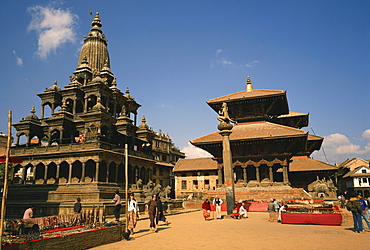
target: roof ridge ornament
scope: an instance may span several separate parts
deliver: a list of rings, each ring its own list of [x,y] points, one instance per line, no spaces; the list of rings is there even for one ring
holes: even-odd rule
[[[250,76],[247,76],[246,87],[246,91],[249,92],[253,91],[253,86],[251,81]]]

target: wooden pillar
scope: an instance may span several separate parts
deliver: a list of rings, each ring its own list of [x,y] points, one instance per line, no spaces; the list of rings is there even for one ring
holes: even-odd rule
[[[257,166],[255,167],[256,173],[256,178],[258,183],[260,183],[261,182],[260,177],[259,166]]]

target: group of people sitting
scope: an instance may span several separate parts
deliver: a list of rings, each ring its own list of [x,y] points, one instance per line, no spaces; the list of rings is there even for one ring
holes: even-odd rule
[[[235,219],[237,219],[248,218],[247,211],[246,203],[241,200],[239,200],[239,202],[235,204],[235,207],[233,213],[229,216]],[[211,202],[208,198],[203,202],[202,206],[203,212],[203,216],[206,221],[210,219],[211,212],[212,208],[211,206]],[[212,205],[215,207],[216,215],[216,219],[221,219],[221,206],[223,202],[222,199],[217,196],[213,199]]]

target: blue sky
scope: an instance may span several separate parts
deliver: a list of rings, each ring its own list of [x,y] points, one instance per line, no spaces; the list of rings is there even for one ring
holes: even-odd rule
[[[313,154],[313,158],[333,163],[354,157],[370,159],[369,79],[370,1],[349,1],[331,0],[319,1],[273,0],[259,1],[181,0],[94,1],[24,1],[1,0],[0,5],[1,35],[0,48],[1,68],[0,131],[7,133],[7,111],[13,110],[13,124],[28,115],[33,105],[40,116],[40,100],[35,94],[41,93],[56,80],[61,88],[69,83],[69,77],[76,68],[80,47],[91,26],[89,11],[99,12],[103,25],[102,29],[107,38],[112,70],[122,91],[129,87],[131,94],[142,106],[139,110],[139,118],[145,114],[149,127],[170,135],[176,145],[191,157],[204,155],[189,145],[189,141],[217,130],[217,115],[205,102],[210,99],[244,90],[246,77],[250,76],[255,89],[286,90],[290,111],[310,112],[310,126],[304,129],[325,138],[324,145],[327,161],[322,151]]]

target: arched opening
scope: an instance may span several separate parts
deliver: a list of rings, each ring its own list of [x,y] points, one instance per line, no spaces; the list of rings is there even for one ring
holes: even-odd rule
[[[47,176],[47,180],[51,178],[52,178],[56,179],[57,165],[53,162],[49,164],[48,167]]]
[[[82,113],[83,111],[83,101],[81,100],[77,100],[76,103],[76,113]]]
[[[87,99],[87,109],[89,112],[92,108],[97,102],[97,97],[94,95],[90,95]]]
[[[269,168],[268,166],[263,164],[263,166],[262,164],[259,168],[260,175],[260,179],[261,181],[266,180],[270,180],[269,175]]]
[[[22,133],[18,135],[19,145],[26,145],[27,141],[27,135],[24,133]]]
[[[98,181],[101,182],[106,182],[107,172],[107,165],[106,161],[101,161],[103,162],[100,162],[99,166]]]
[[[74,113],[73,112],[74,101],[70,98],[68,98],[65,103],[66,105],[66,111],[70,113]]]
[[[108,182],[112,183],[116,182],[116,175],[117,167],[116,163],[112,162],[111,162],[109,166],[109,171]]]
[[[45,172],[45,165],[42,163],[40,163],[36,165],[36,170],[35,181],[37,181],[41,179],[44,180]]]
[[[239,180],[240,183],[240,181],[244,181],[243,174],[243,170],[241,166],[238,165],[233,168],[234,172],[234,181],[236,184]]]
[[[59,145],[60,143],[60,134],[61,134],[59,130],[56,129],[51,132],[50,145],[55,146],[55,145]]]
[[[91,160],[88,160],[85,164],[85,182],[91,181],[95,180],[96,164],[96,162],[90,159]]]
[[[124,164],[120,163],[118,166],[118,170],[117,183],[125,183],[125,169]]]
[[[44,146],[42,147],[47,146],[49,145],[49,139],[47,135],[43,135],[42,139],[41,140],[41,145],[39,146]]]
[[[79,181],[80,183],[82,172],[82,163],[80,161],[76,161],[72,163],[72,176],[70,177],[75,178],[77,178]]]
[[[247,176],[248,182],[252,180],[257,180],[256,175],[256,168],[254,166],[250,165],[248,166],[247,167]]]
[[[60,165],[59,179],[63,179],[64,180],[67,182],[69,177],[69,164],[67,162],[63,161]]]
[[[29,165],[28,163],[25,167],[26,179],[26,181],[33,181],[35,179],[34,176],[34,167],[33,165],[29,163]]]
[[[283,171],[279,172],[277,171],[281,168],[282,169],[281,165],[277,164],[276,163],[273,167],[273,172],[274,180],[272,181],[277,182],[283,182]]]

